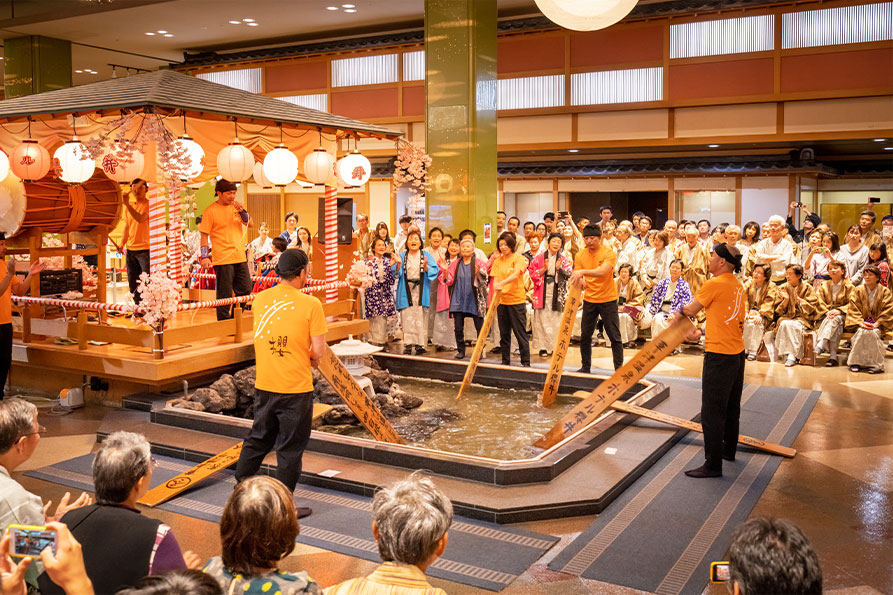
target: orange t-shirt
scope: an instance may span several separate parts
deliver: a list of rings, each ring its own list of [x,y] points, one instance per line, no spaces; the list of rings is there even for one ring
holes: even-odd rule
[[[743,338],[743,326],[746,313],[746,292],[741,282],[730,272],[707,280],[698,292],[696,298],[706,309],[705,352],[732,355],[741,353],[744,349]]]
[[[210,235],[212,265],[232,264],[246,262],[246,258],[243,225],[240,215],[233,206],[224,206],[215,201],[206,208],[202,214],[202,221],[199,227],[199,232]]]
[[[20,284],[18,277],[14,276],[7,288],[0,297],[0,324],[12,324],[12,301],[11,299],[13,290]],[[0,264],[6,265],[5,261],[0,260]]]
[[[507,257],[502,256],[495,258],[491,266],[490,275],[497,281],[502,281],[516,271],[520,270],[521,272],[513,282],[504,286],[501,295],[500,303],[506,305],[512,305],[523,304],[526,300],[526,294],[524,284],[524,277],[523,273],[527,268],[527,260],[521,254],[513,253]]]
[[[285,282],[257,294],[252,307],[254,322],[254,343],[257,369],[255,387],[261,390],[283,394],[309,392],[313,390],[312,368],[310,361],[311,337],[325,335],[327,328],[321,302],[316,298],[306,294]]]
[[[617,288],[611,273],[603,277],[596,277],[588,276],[584,277],[585,282],[584,301],[592,303],[601,303],[613,301],[618,299]],[[591,253],[587,247],[577,252],[574,262],[574,269],[595,269],[609,262],[612,272],[615,266],[617,254],[603,242],[595,253]]]
[[[148,218],[141,223],[134,219],[129,210],[125,206],[125,223],[128,233],[125,248],[128,250],[148,250],[150,247],[149,232],[149,223]],[[149,209],[148,201],[135,201],[132,206],[139,214],[147,214]]]

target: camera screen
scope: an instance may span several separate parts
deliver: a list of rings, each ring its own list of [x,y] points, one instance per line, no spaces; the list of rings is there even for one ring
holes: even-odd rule
[[[711,582],[727,582],[730,578],[730,571],[728,562],[715,562],[711,564]]]
[[[39,557],[41,552],[48,546],[52,547],[55,553],[55,532],[51,530],[37,530],[13,529],[13,553],[18,556]]]

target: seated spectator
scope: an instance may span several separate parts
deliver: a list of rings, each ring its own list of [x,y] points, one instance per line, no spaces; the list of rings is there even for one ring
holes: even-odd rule
[[[846,237],[846,243],[840,249],[838,253],[837,259],[843,262],[847,268],[847,276],[855,286],[861,285],[862,279],[862,272],[869,261],[869,247],[861,245],[861,240],[860,229],[858,225],[851,225],[848,229]]]
[[[817,319],[821,321],[816,334],[816,355],[823,352],[831,354],[825,365],[830,368],[838,365],[837,351],[841,336],[846,324],[846,317],[852,292],[854,288],[851,282],[844,278],[845,266],[842,262],[832,259],[827,268],[830,278],[822,283],[817,292],[818,301],[817,312]]]
[[[69,511],[92,503],[92,498],[84,492],[75,502],[69,504],[70,494],[66,492],[53,515],[46,514],[52,503],[48,501],[45,505],[38,496],[30,493],[10,477],[13,471],[28,460],[34,453],[40,441],[40,436],[45,430],[38,422],[38,411],[35,405],[18,398],[8,398],[0,402],[0,531],[5,532],[11,524],[35,525],[39,526],[58,520]],[[43,570],[38,562],[27,574],[28,583],[36,586],[38,574]]]
[[[352,579],[326,589],[326,595],[359,595],[385,593],[404,595],[446,595],[443,590],[432,587],[426,580],[424,572],[444,551],[448,540],[448,530],[452,522],[453,510],[451,502],[434,484],[431,480],[416,471],[408,477],[389,488],[378,489],[373,499],[373,518],[372,531],[378,545],[379,553],[384,563],[367,577]]]
[[[880,284],[885,287],[890,287],[890,268],[888,260],[888,253],[886,245],[882,242],[876,242],[869,247],[869,264],[877,266],[880,272]]]
[[[852,291],[847,312],[846,325],[857,332],[851,340],[852,347],[847,363],[851,371],[856,372],[864,369],[873,374],[883,373],[885,350],[883,340],[893,327],[893,295],[890,290],[880,284],[880,271],[876,265],[867,265],[864,270],[863,284]]]
[[[296,537],[299,533],[298,519],[292,493],[280,481],[268,476],[256,475],[241,481],[236,487],[226,504],[220,523],[222,555],[211,559],[204,567],[204,572],[216,579],[225,592],[252,595],[273,594],[279,592],[283,595],[294,595],[302,593],[321,594],[323,589],[304,572],[290,573],[278,569],[279,562],[294,549]]]
[[[779,289],[776,307],[776,313],[778,317],[775,341],[775,351],[777,355],[786,357],[785,366],[791,367],[797,364],[804,354],[803,339],[804,334],[812,329],[816,320],[817,298],[815,293],[809,284],[802,282],[803,270],[801,266],[796,264],[789,264],[785,270],[786,281]]]
[[[781,594],[807,594],[822,593],[822,573],[818,557],[807,538],[797,526],[788,520],[754,518],[741,525],[735,532],[729,551],[730,592],[736,595],[754,595],[766,593]]]
[[[97,593],[113,593],[147,575],[172,570],[200,567],[200,562],[193,552],[183,553],[169,526],[158,520],[142,516],[135,503],[147,492],[151,481],[153,464],[148,441],[139,434],[120,431],[109,435],[95,454],[92,471],[97,503],[68,512],[60,520],[70,528],[73,535],[82,545],[86,569]],[[63,593],[63,589],[53,581],[51,575],[44,573],[38,578],[42,594]]]
[[[187,570],[171,571],[160,574],[148,576],[141,579],[133,586],[119,591],[116,595],[223,595],[224,591],[213,577],[198,570]]]
[[[760,264],[754,266],[752,277],[745,284],[748,312],[745,318],[743,330],[743,338],[747,360],[752,361],[757,360],[757,354],[763,342],[764,334],[772,330],[774,326],[778,287],[769,281],[770,270],[768,265]]]
[[[632,275],[632,264],[626,263],[620,266],[615,283],[618,294],[618,311],[621,340],[625,348],[631,349],[635,347],[635,342],[638,337],[638,323],[644,312],[643,298],[644,293],[638,282]]]
[[[669,272],[670,276],[657,284],[651,297],[648,312],[652,320],[650,325],[652,338],[656,337],[669,327],[672,316],[693,300],[689,285],[682,276],[685,267],[681,260],[674,259],[669,266]],[[678,347],[673,353],[679,353]]]

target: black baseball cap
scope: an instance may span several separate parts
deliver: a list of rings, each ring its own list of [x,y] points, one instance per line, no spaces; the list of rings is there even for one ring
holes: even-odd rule
[[[285,250],[279,256],[276,268],[277,273],[284,279],[292,279],[299,276],[308,263],[308,259],[306,253],[302,250],[295,248]]]

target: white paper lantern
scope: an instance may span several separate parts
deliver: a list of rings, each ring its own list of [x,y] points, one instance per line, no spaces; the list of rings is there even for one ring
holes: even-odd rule
[[[304,160],[304,176],[311,182],[315,184],[324,184],[331,176],[333,172],[333,166],[335,162],[335,158],[321,147],[319,147],[306,156]]]
[[[371,173],[371,164],[367,158],[357,151],[355,151],[340,159],[336,164],[336,171],[339,181],[345,186],[362,186],[369,180]]]
[[[243,181],[252,176],[255,164],[255,160],[251,151],[237,140],[220,151],[217,156],[217,168],[219,173],[226,179],[232,181]]]
[[[0,181],[4,180],[7,176],[9,172],[9,159],[7,155],[0,149]]]
[[[582,31],[591,31],[606,28],[621,20],[630,13],[637,4],[637,0],[534,0],[537,6],[547,18],[558,25],[567,29]]]
[[[36,141],[31,139],[25,140],[14,149],[11,158],[11,169],[14,174],[21,179],[29,181],[41,179],[46,175],[50,168],[51,164],[50,156],[47,150]]]
[[[107,153],[101,159],[100,166],[106,175],[111,179],[122,184],[126,184],[137,178],[142,174],[145,163],[144,157],[141,151],[135,149],[127,156],[120,143],[116,141]]]
[[[62,180],[71,184],[78,184],[86,181],[91,178],[96,167],[94,161],[89,155],[84,145],[76,139],[68,141],[56,150],[53,156],[54,166],[57,165],[61,170],[59,176]]]
[[[189,156],[189,163],[188,167],[182,167],[179,173],[181,181],[190,181],[199,176],[202,172],[204,168],[204,159],[205,153],[201,146],[188,136],[185,135],[178,138],[175,142],[178,146],[182,148],[180,152]]]
[[[256,184],[263,188],[271,188],[275,185],[264,175],[263,162],[258,162],[255,163],[253,171],[253,178]]]
[[[287,149],[284,145],[280,144],[279,146],[268,153],[265,157],[263,164],[263,173],[272,183],[278,186],[285,186],[290,183],[296,178],[298,171],[298,159],[296,155]]]

